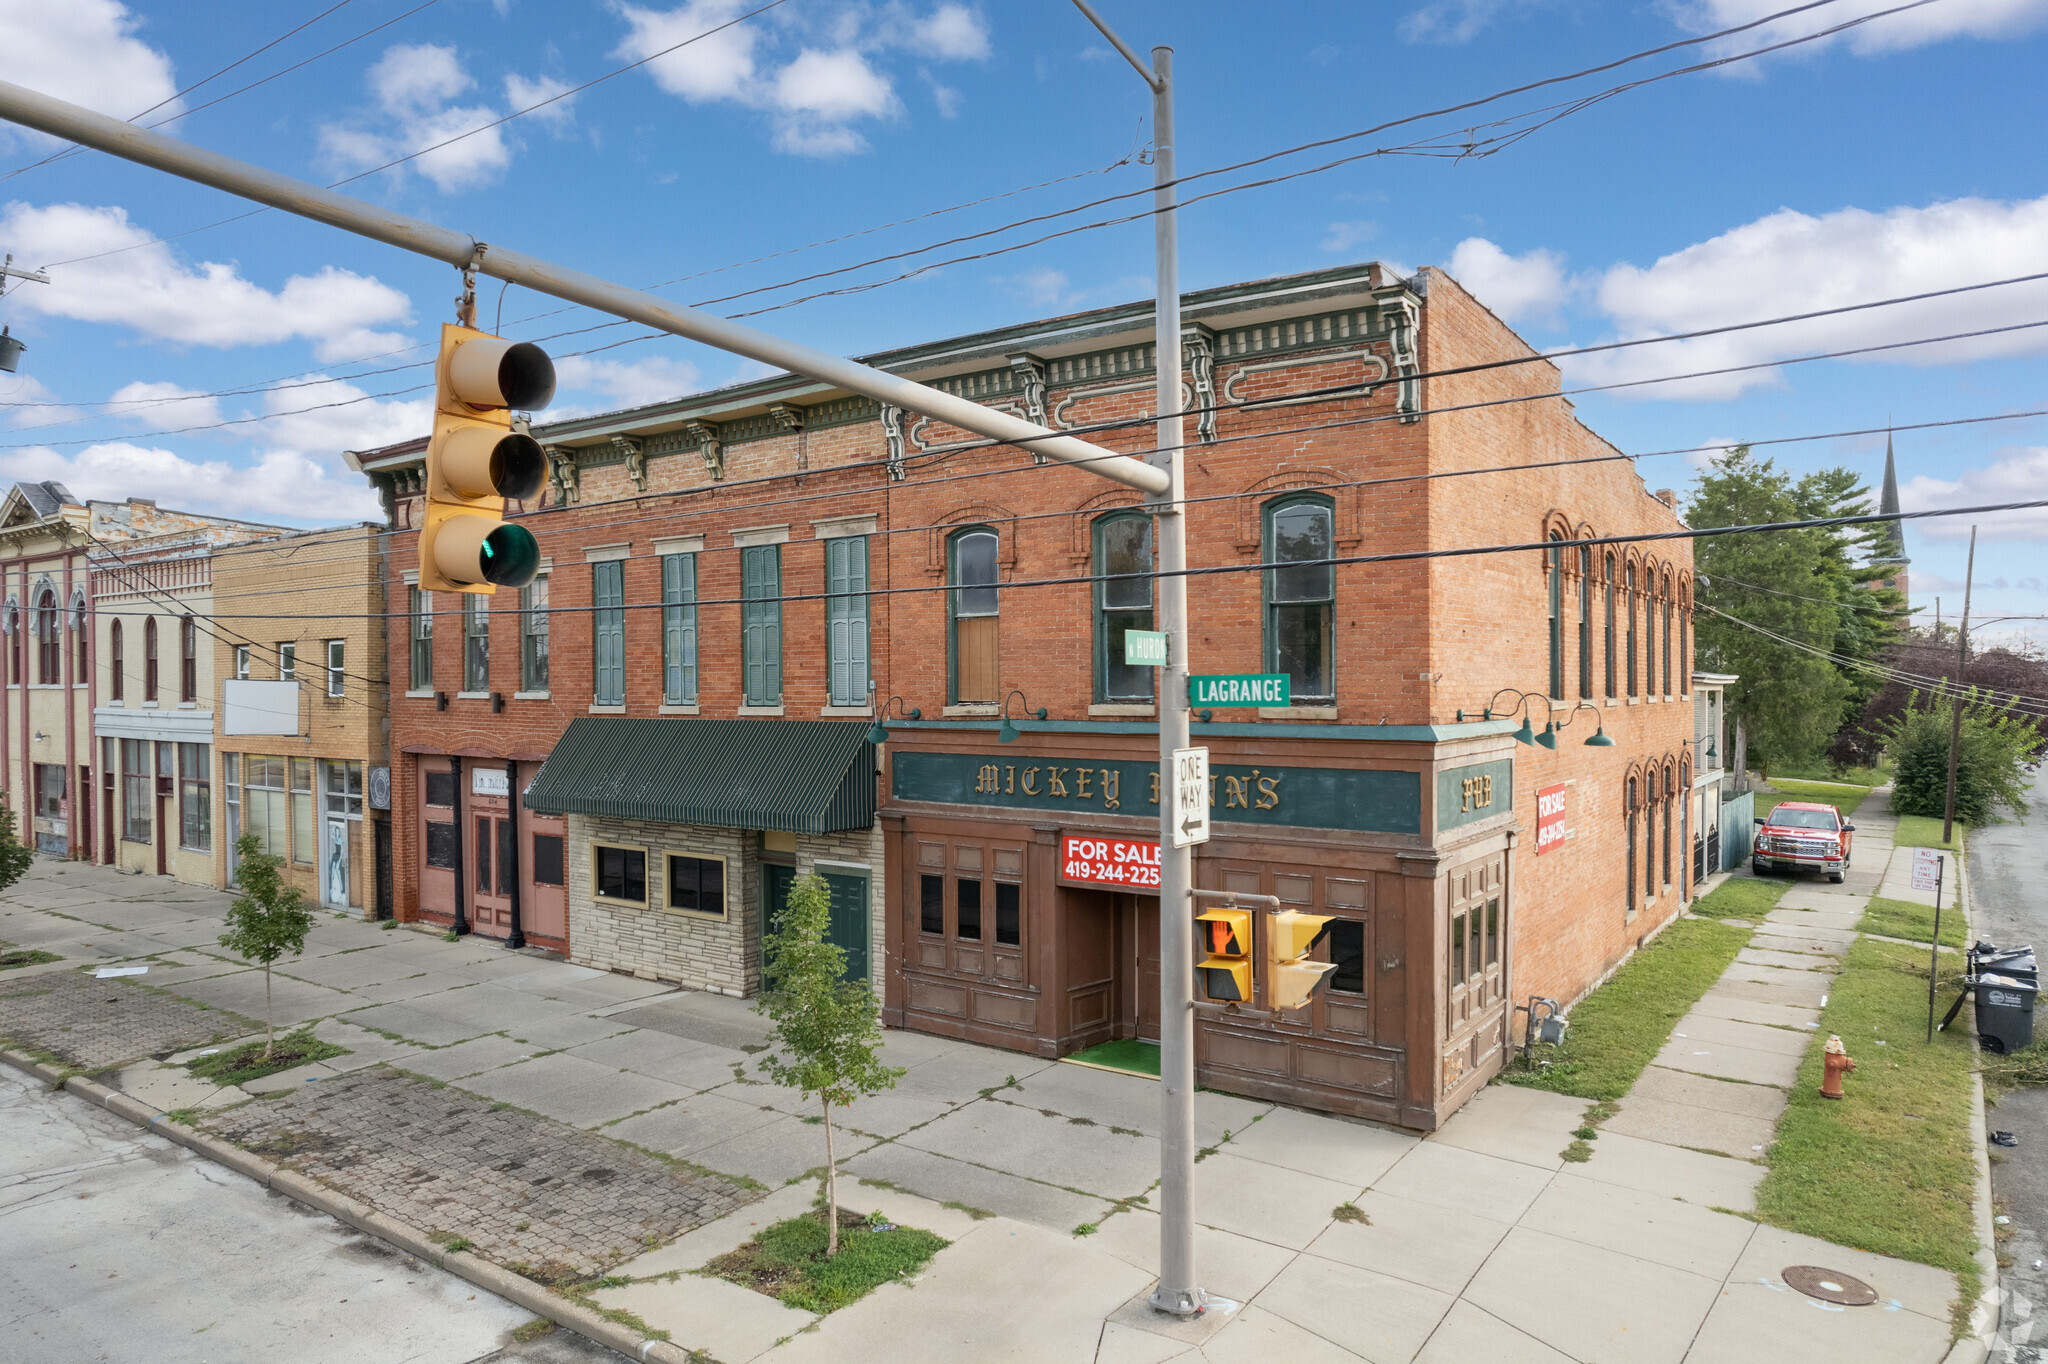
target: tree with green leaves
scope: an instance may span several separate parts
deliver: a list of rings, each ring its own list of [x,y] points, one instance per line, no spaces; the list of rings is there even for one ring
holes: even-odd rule
[[[906,1070],[882,1064],[879,1055],[882,1037],[879,1006],[868,980],[845,981],[845,950],[827,940],[830,915],[830,890],[823,878],[814,874],[796,877],[779,917],[764,938],[764,990],[754,1009],[774,1022],[773,1050],[758,1063],[774,1082],[820,1100],[826,1140],[827,1258],[838,1253],[838,1212],[831,1109],[851,1104],[857,1097],[892,1088]]]
[[[239,862],[238,875],[243,893],[233,901],[226,915],[227,930],[219,939],[220,944],[240,957],[263,966],[266,992],[266,1036],[263,1060],[271,1060],[274,1050],[274,1027],[271,997],[272,967],[282,956],[302,954],[314,918],[306,906],[302,892],[284,880],[282,856],[262,853],[255,834],[244,834],[234,844]]]
[[[1960,745],[1957,751],[1955,818],[1967,824],[1979,825],[1991,816],[1995,805],[2004,804],[2023,817],[2027,812],[2028,774],[2041,757],[2044,739],[2033,718],[2011,710],[1973,687],[1964,690]],[[1880,733],[1884,749],[1895,765],[1891,807],[1895,813],[1942,818],[1945,808],[1954,700],[1945,696],[1928,696],[1915,692],[1904,711],[1883,723]]]
[[[33,851],[19,838],[17,819],[12,809],[0,805],[0,890],[11,886],[26,873],[33,861]]]

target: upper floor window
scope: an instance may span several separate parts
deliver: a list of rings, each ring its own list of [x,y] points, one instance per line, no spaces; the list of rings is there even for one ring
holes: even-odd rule
[[[1582,547],[1579,551],[1579,693],[1582,699],[1591,699],[1593,695],[1593,598],[1592,551],[1590,547]]]
[[[38,598],[35,616],[35,624],[38,641],[38,682],[45,685],[57,685],[61,680],[61,637],[59,613],[55,593],[46,587]]]
[[[1672,624],[1673,610],[1672,581],[1668,571],[1662,579],[1660,626],[1660,666],[1664,687],[1664,695],[1676,694],[1680,689],[1673,684],[1672,669]]]
[[[1152,517],[1141,512],[1118,512],[1098,519],[1094,527],[1094,560],[1097,575],[1095,624],[1096,700],[1104,702],[1152,702],[1155,668],[1125,663],[1125,636],[1128,630],[1151,631],[1154,623]]]
[[[594,678],[593,703],[600,705],[623,705],[625,698],[624,671],[624,624],[623,560],[611,560],[592,564],[593,596],[593,660]]]
[[[110,700],[122,701],[124,697],[125,654],[122,622],[117,619],[111,622],[109,632]]]
[[[74,594],[71,611],[75,653],[72,677],[72,685],[85,685],[91,676],[89,651],[90,629],[90,619],[83,592]]]
[[[948,545],[952,699],[959,703],[996,703],[999,699],[999,539],[994,529],[976,528],[955,533]]]
[[[1626,639],[1625,660],[1626,694],[1630,697],[1637,696],[1638,667],[1637,662],[1638,643],[1637,634],[1637,617],[1635,603],[1637,566],[1632,562],[1625,566],[1623,606],[1626,617]]]
[[[1316,495],[1270,503],[1266,510],[1265,561],[1273,566],[1265,574],[1266,615],[1265,652],[1267,671],[1288,673],[1294,702],[1333,703],[1335,699],[1333,658],[1334,568],[1327,560],[1332,557],[1334,509],[1328,499]]]
[[[1611,552],[1604,556],[1603,582],[1604,600],[1604,695],[1610,699],[1616,696],[1616,671],[1615,560]]]
[[[487,692],[490,688],[489,663],[489,628],[488,597],[481,593],[463,594],[463,627],[464,661],[463,691],[473,693]]]
[[[326,640],[326,673],[327,693],[328,697],[341,697],[345,695],[345,641],[340,639]]]
[[[189,615],[180,620],[180,700],[186,702],[196,702],[198,698],[197,669],[197,621]]]
[[[1679,687],[1681,694],[1691,694],[1690,676],[1693,670],[1693,662],[1690,651],[1690,635],[1689,631],[1691,599],[1690,583],[1681,581],[1677,606],[1678,614],[1679,644],[1678,649]]]
[[[781,584],[780,573],[781,545],[748,546],[741,549],[744,705],[771,706],[780,704],[782,696]]]
[[[541,574],[521,590],[521,672],[520,689],[528,693],[546,692],[549,688],[549,577]]]
[[[408,590],[410,671],[409,684],[411,690],[427,690],[433,687],[433,632],[432,593],[412,585]]]
[[[144,634],[144,702],[155,702],[158,698],[158,635],[156,619],[152,616],[145,619]]]
[[[279,680],[296,680],[296,642],[281,642],[277,647]]]
[[[698,694],[696,556],[693,552],[662,556],[663,610],[663,703],[671,705],[695,704]]]
[[[1553,544],[1546,551],[1549,660],[1548,696],[1563,700],[1565,685],[1564,634],[1564,552],[1557,544],[1563,538],[1559,532],[1553,531],[1548,538]]]
[[[869,703],[870,645],[868,582],[868,538],[864,536],[835,537],[825,541],[828,687],[829,703],[834,706],[859,707]]]
[[[1641,592],[1643,691],[1646,697],[1657,695],[1656,638],[1657,583],[1655,565],[1646,565]],[[1651,787],[1654,800],[1654,780]]]
[[[248,680],[251,675],[252,649],[249,645],[236,646],[234,653],[234,675],[237,680]]]

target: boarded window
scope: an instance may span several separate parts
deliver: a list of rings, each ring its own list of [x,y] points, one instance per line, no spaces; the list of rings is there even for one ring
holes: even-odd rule
[[[767,545],[742,548],[742,598],[744,700],[747,705],[775,705],[781,703],[782,679],[780,545]]]
[[[673,705],[694,703],[698,694],[696,555],[678,554],[662,557],[663,609],[663,703]]]
[[[535,834],[532,841],[533,853],[533,880],[538,885],[565,886],[566,882],[564,867],[564,840],[560,835]]]
[[[426,826],[426,860],[429,867],[453,870],[459,868],[459,847],[457,829],[453,822],[428,822]]]
[[[834,706],[859,706],[867,704],[869,688],[868,545],[866,536],[832,538],[825,542],[827,607],[827,649],[829,700]]]
[[[426,805],[453,808],[456,796],[456,782],[453,773],[448,771],[431,771],[425,774],[425,801]]]
[[[594,679],[593,704],[623,706],[625,698],[624,667],[624,616],[623,562],[614,560],[593,564],[593,657]]]

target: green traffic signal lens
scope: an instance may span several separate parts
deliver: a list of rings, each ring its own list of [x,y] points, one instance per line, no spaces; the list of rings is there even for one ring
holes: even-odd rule
[[[479,552],[479,566],[484,581],[496,586],[524,587],[537,576],[541,555],[535,537],[522,525],[506,523],[497,526],[483,539]]]

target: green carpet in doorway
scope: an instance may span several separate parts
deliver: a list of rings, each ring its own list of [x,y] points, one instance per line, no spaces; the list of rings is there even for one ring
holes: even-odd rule
[[[1087,1048],[1062,1059],[1066,1061],[1091,1067],[1158,1078],[1160,1071],[1160,1050],[1157,1044],[1135,1039],[1121,1039]]]

